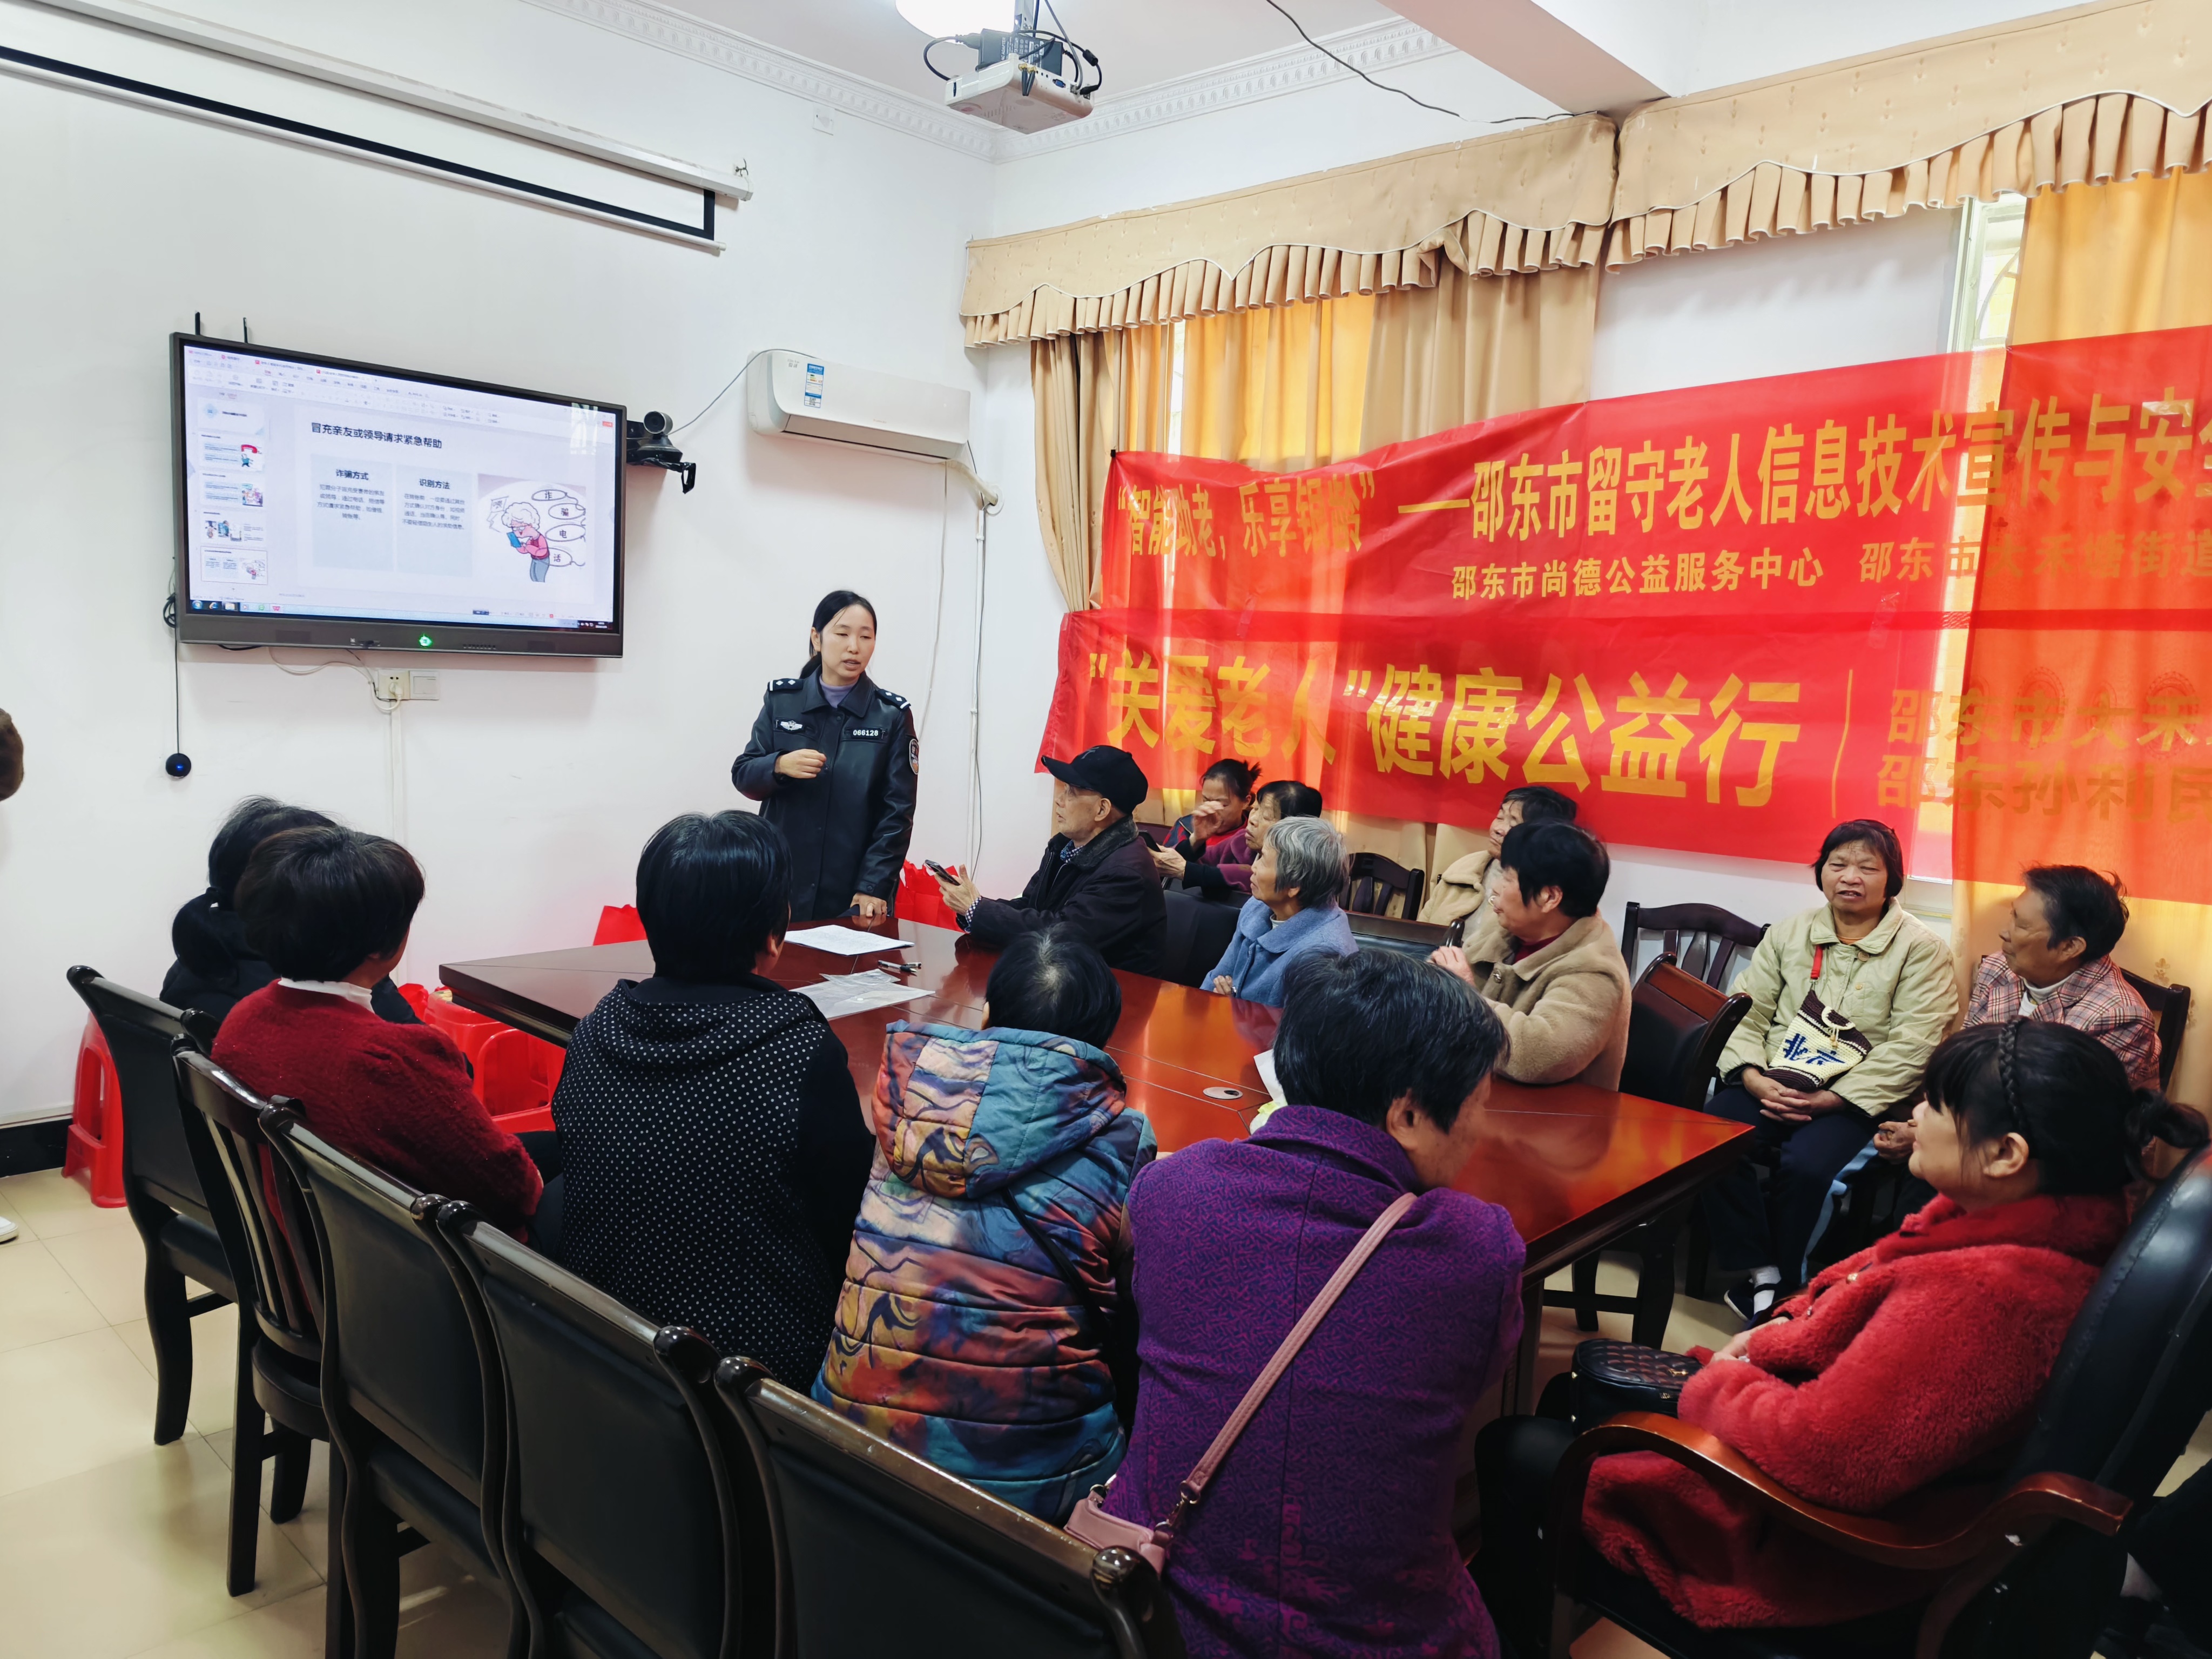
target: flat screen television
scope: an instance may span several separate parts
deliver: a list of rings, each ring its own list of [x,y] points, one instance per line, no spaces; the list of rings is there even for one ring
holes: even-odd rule
[[[623,648],[624,407],[599,400],[564,397],[192,335],[171,335],[179,638],[185,642],[619,657]]]

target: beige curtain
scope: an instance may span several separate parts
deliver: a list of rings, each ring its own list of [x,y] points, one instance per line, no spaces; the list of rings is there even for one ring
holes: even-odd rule
[[[1584,401],[1588,397],[1600,273],[1594,266],[1485,278],[1447,266],[1432,289],[1395,291],[1376,300],[1360,450],[1444,431],[1500,414]]]
[[[1030,349],[1035,415],[1037,506],[1046,558],[1068,610],[1087,609],[1094,603],[1107,470],[1113,451],[1121,447],[1122,347],[1116,335],[1083,335],[1032,341]]]
[[[2206,15],[2201,0],[2128,0],[2038,16],[1881,53],[1643,106],[1623,122],[1607,265],[1613,268],[1652,254],[1709,248],[1999,196],[2204,168],[2208,162],[2205,106],[2212,94],[2212,62],[2201,49]]]
[[[1142,326],[1229,313],[1432,285],[1445,265],[1487,275],[1595,264],[1613,200],[1614,127],[1607,118],[1592,114],[1263,185],[1224,195],[972,243],[962,309],[969,345]]]

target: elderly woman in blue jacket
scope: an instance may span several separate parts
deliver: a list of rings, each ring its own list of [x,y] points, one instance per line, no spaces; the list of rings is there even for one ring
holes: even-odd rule
[[[1212,991],[1275,1007],[1283,1004],[1285,975],[1291,961],[1308,953],[1348,956],[1358,948],[1340,901],[1347,884],[1348,860],[1338,831],[1318,817],[1283,818],[1270,828],[1251,871],[1252,898],[1243,907],[1235,937],[1206,981]]]

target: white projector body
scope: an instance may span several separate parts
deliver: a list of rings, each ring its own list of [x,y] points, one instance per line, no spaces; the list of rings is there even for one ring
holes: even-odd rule
[[[1092,102],[1063,76],[1009,58],[948,82],[945,100],[950,108],[1017,131],[1036,132],[1084,118],[1092,112]]]
[[[969,394],[965,390],[905,379],[786,350],[769,353],[748,374],[748,420],[753,429],[766,434],[792,434],[951,460],[960,454],[969,437]]]

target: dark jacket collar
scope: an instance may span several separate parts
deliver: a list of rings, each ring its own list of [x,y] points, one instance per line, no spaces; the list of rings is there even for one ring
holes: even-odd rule
[[[860,718],[872,713],[878,689],[865,672],[850,689],[839,711]],[[832,708],[823,691],[819,669],[805,676],[800,708],[802,713]]]
[[[1085,874],[1102,865],[1110,855],[1135,841],[1139,830],[1133,818],[1125,817],[1092,838],[1066,860],[1066,868]],[[1069,844],[1067,837],[1055,834],[1048,848],[1048,862],[1057,860],[1061,850]]]
[[[1276,1109],[1249,1138],[1250,1142],[1324,1163],[1364,1176],[1401,1191],[1414,1191],[1414,1173],[1403,1148],[1383,1129],[1328,1109],[1288,1103]]]
[[[638,1000],[652,1003],[724,1003],[739,1001],[763,992],[775,992],[787,988],[757,973],[748,973],[732,981],[706,982],[684,981],[657,975],[641,981],[620,981]]]

